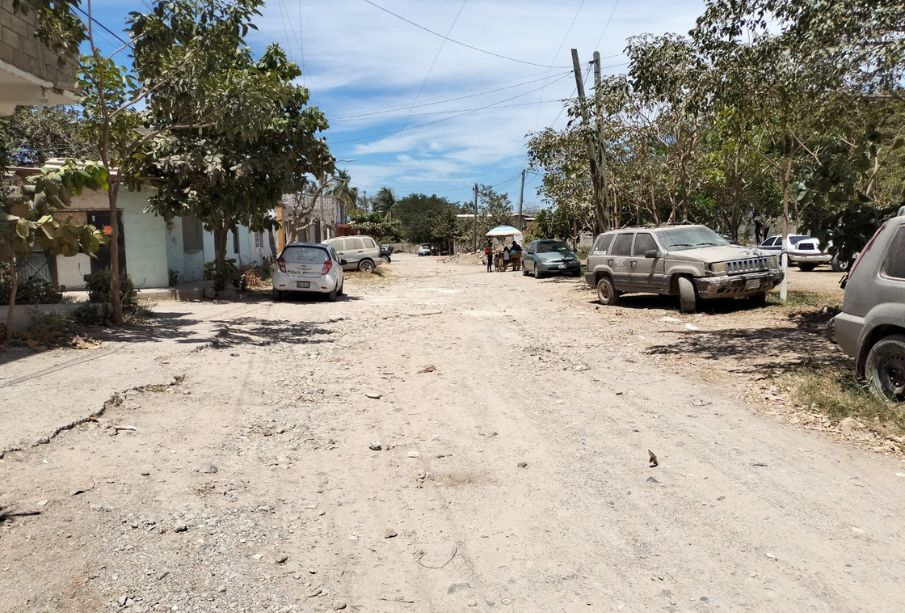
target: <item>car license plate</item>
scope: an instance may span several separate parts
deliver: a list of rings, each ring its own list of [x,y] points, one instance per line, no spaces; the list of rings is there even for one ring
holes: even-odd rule
[[[297,284],[297,288],[304,289],[310,288],[310,282],[306,281],[298,281]]]
[[[558,267],[558,269],[565,269],[566,267],[566,265],[564,264],[559,264]]]
[[[746,290],[754,289],[758,289],[759,288],[761,283],[759,279],[754,279],[756,280],[750,280],[746,282]]]

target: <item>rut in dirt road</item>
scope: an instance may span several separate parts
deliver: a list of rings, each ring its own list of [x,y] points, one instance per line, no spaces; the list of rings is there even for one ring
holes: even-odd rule
[[[591,304],[591,296],[575,279],[534,280],[436,260],[395,255],[385,279],[348,279],[349,299],[332,304],[308,301],[279,303],[207,326],[211,336],[224,324],[235,342],[194,351],[168,347],[167,367],[187,374],[184,381],[170,390],[132,392],[104,418],[136,428],[113,436],[90,422],[60,435],[49,445],[4,457],[0,506],[41,510],[41,514],[0,523],[0,610],[259,611],[558,611],[595,610],[897,611],[904,595],[902,466],[889,458],[871,456],[757,415],[727,391],[675,373],[642,352],[638,339]],[[186,318],[205,319],[195,305],[179,305]],[[95,487],[74,496],[74,486],[87,479]]]

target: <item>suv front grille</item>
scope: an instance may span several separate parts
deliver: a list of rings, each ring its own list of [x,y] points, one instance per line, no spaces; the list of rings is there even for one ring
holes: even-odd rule
[[[769,269],[768,260],[766,257],[754,257],[750,258],[730,261],[726,263],[728,274],[737,274],[767,270]]]

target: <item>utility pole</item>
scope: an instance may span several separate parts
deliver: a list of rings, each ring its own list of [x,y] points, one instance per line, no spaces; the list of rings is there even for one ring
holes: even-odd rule
[[[607,197],[605,181],[601,168],[602,152],[603,146],[600,140],[599,128],[596,137],[586,136],[589,163],[594,195],[594,209],[597,228],[597,233],[609,229],[609,218],[607,206]],[[571,52],[581,115],[586,128],[591,128],[583,80],[577,49],[572,49]],[[597,60],[598,68],[595,72],[595,78],[599,71],[599,54],[594,54]]]
[[[610,216],[611,212],[615,215],[616,211],[610,211],[609,206],[609,200],[607,196],[607,180],[608,170],[606,160],[603,114],[600,93],[602,83],[601,72],[601,58],[598,51],[594,51],[593,58],[595,90],[595,110],[597,130],[598,169],[601,186],[603,190],[602,203],[604,207],[603,215],[606,226],[604,229],[609,229],[611,220]]]
[[[523,214],[524,192],[525,181],[526,173],[526,169],[523,169],[521,173],[521,183],[519,203],[518,213],[519,221],[519,231],[523,231]]]
[[[477,182],[473,187],[474,197],[474,229],[473,252],[477,252],[478,238],[477,234],[478,228],[478,194],[479,190]]]

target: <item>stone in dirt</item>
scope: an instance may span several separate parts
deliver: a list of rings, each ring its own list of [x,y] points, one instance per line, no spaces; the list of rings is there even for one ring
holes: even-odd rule
[[[389,539],[394,538],[398,535],[397,531],[391,528],[387,528],[385,531],[384,536],[385,539]]]
[[[412,450],[408,452],[407,457],[410,458],[414,459],[420,457],[420,456],[419,452],[415,450]]]
[[[656,478],[651,476],[646,479],[646,482],[651,483],[657,484],[660,483]]]
[[[188,528],[186,524],[180,524],[175,527],[174,531],[177,533],[187,532]]]
[[[434,372],[436,371],[436,367],[433,365],[428,365],[418,371],[418,374],[424,374]]]
[[[850,435],[861,428],[860,424],[853,417],[848,417],[841,420],[838,425],[838,428],[841,433],[848,435]]]
[[[526,463],[528,462],[520,461],[522,462],[518,462],[517,465],[520,468],[526,468],[528,464]]]
[[[273,555],[273,561],[277,564],[283,564],[287,561],[289,556],[287,554],[283,553],[277,553]]]
[[[339,610],[343,610],[347,608],[347,604],[343,601],[338,601],[333,604],[333,609],[339,611]]]
[[[378,441],[372,441],[369,445],[369,449],[373,451],[378,451],[382,450],[382,444]]]
[[[370,392],[365,392],[365,396],[370,399],[378,400],[382,398],[382,394],[378,392],[374,392],[372,391]]]
[[[206,463],[199,468],[199,472],[206,474],[212,474],[217,473],[219,469],[214,465],[210,463]]]

